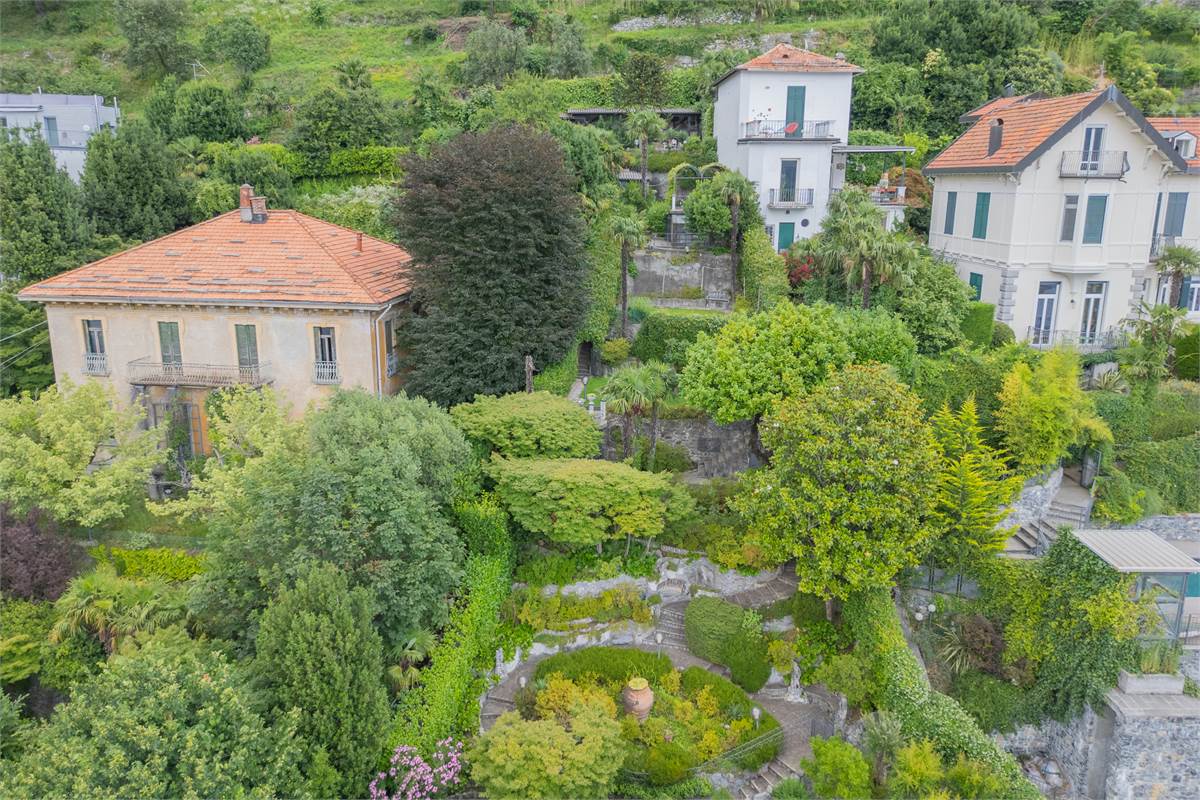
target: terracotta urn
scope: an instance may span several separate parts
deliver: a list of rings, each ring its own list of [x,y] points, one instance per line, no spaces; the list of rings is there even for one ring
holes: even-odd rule
[[[632,677],[628,682],[622,693],[623,706],[627,712],[633,714],[640,723],[645,721],[648,717],[654,701],[654,693],[650,688],[647,680],[639,677]]]

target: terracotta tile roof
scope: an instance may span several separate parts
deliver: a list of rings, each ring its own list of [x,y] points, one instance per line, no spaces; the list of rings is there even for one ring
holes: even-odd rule
[[[959,119],[960,122],[971,122],[975,121],[985,114],[1005,108],[1016,103],[1045,98],[1046,94],[1038,92],[1025,95],[1001,96],[993,99],[961,115]]]
[[[1007,167],[1015,167],[1103,94],[1104,89],[1089,92],[1050,98],[1036,99],[1029,96],[1001,99],[1013,101],[1000,104],[996,101],[982,107],[979,119],[926,166],[926,171],[969,171],[973,168],[992,170]],[[989,130],[992,120],[1003,120],[1003,137],[1001,147],[994,153],[988,156]]]
[[[1200,115],[1191,117],[1148,117],[1147,121],[1158,131],[1165,136],[1169,134],[1174,134],[1184,131],[1191,133],[1199,141],[1195,156],[1187,161],[1190,172],[1200,168]]]
[[[733,71],[740,70],[798,72],[835,72],[862,73],[863,69],[843,59],[832,58],[784,43],[780,43],[766,52],[735,67]]]
[[[20,298],[39,301],[160,302],[243,305],[301,304],[317,306],[380,305],[409,292],[409,254],[398,246],[291,210],[270,210],[264,223],[244,223],[236,210],[23,288]],[[362,235],[362,251],[357,250],[358,236]]]

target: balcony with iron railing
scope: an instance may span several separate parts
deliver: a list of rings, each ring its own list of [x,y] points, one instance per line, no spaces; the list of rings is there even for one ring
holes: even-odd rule
[[[313,366],[313,382],[317,384],[324,384],[329,385],[341,383],[341,377],[338,362],[334,361],[314,361]]]
[[[1066,151],[1062,153],[1060,164],[1060,177],[1069,178],[1121,178],[1130,168],[1126,151],[1109,151]]]
[[[1189,247],[1193,249],[1200,250],[1200,239],[1194,238],[1187,238],[1180,236],[1159,234],[1153,237],[1150,252],[1151,257],[1156,259],[1162,256],[1167,247],[1181,246]]]
[[[146,357],[129,363],[129,383],[142,386],[172,386],[218,388],[239,385],[259,386],[272,382],[269,375],[270,363],[247,365],[222,365],[202,363],[161,361]]]
[[[809,188],[785,187],[770,189],[768,195],[768,206],[772,208],[804,208],[811,207],[814,202],[815,189]]]
[[[754,140],[765,139],[784,139],[801,140],[818,139],[825,140],[837,138],[835,131],[835,120],[811,120],[803,122],[780,120],[753,120],[743,124],[741,138]]]
[[[85,353],[83,360],[83,374],[91,376],[106,376],[110,374],[107,356],[105,353]]]
[[[1057,347],[1065,347],[1075,349],[1081,352],[1098,352],[1116,349],[1126,345],[1129,337],[1124,330],[1117,328],[1109,328],[1093,333],[1082,333],[1078,331],[1044,329],[1030,326],[1026,332],[1026,340],[1031,347],[1042,349],[1049,349]]]

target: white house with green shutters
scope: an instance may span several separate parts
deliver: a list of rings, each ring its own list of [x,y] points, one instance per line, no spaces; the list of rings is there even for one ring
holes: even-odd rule
[[[963,116],[972,125],[923,170],[934,181],[929,246],[955,264],[960,277],[974,287],[978,298],[996,306],[996,319],[1011,326],[1018,338],[1041,348],[1064,344],[1099,350],[1116,341],[1122,321],[1136,314],[1140,300],[1153,301],[1158,278],[1152,249],[1165,227],[1183,230],[1188,216],[1200,213],[1177,189],[1179,179],[1191,183],[1186,158],[1114,87],[1061,97],[1032,95],[998,98]]]
[[[784,250],[796,239],[811,237],[819,231],[830,197],[843,186],[848,155],[858,152],[904,152],[913,149],[901,147],[852,147],[847,144],[853,76],[864,71],[841,57],[832,58],[781,43],[765,53],[732,69],[715,84],[713,122],[720,163],[746,176],[757,188],[762,216],[777,250]],[[903,215],[903,189],[879,190],[871,196],[885,213],[889,226]]]

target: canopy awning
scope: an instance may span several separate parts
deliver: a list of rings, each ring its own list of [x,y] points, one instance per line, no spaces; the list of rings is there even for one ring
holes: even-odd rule
[[[1162,574],[1171,573],[1200,573],[1200,564],[1190,556],[1150,531],[1141,529],[1085,529],[1073,531],[1074,536],[1103,560],[1119,572],[1128,573]]]

